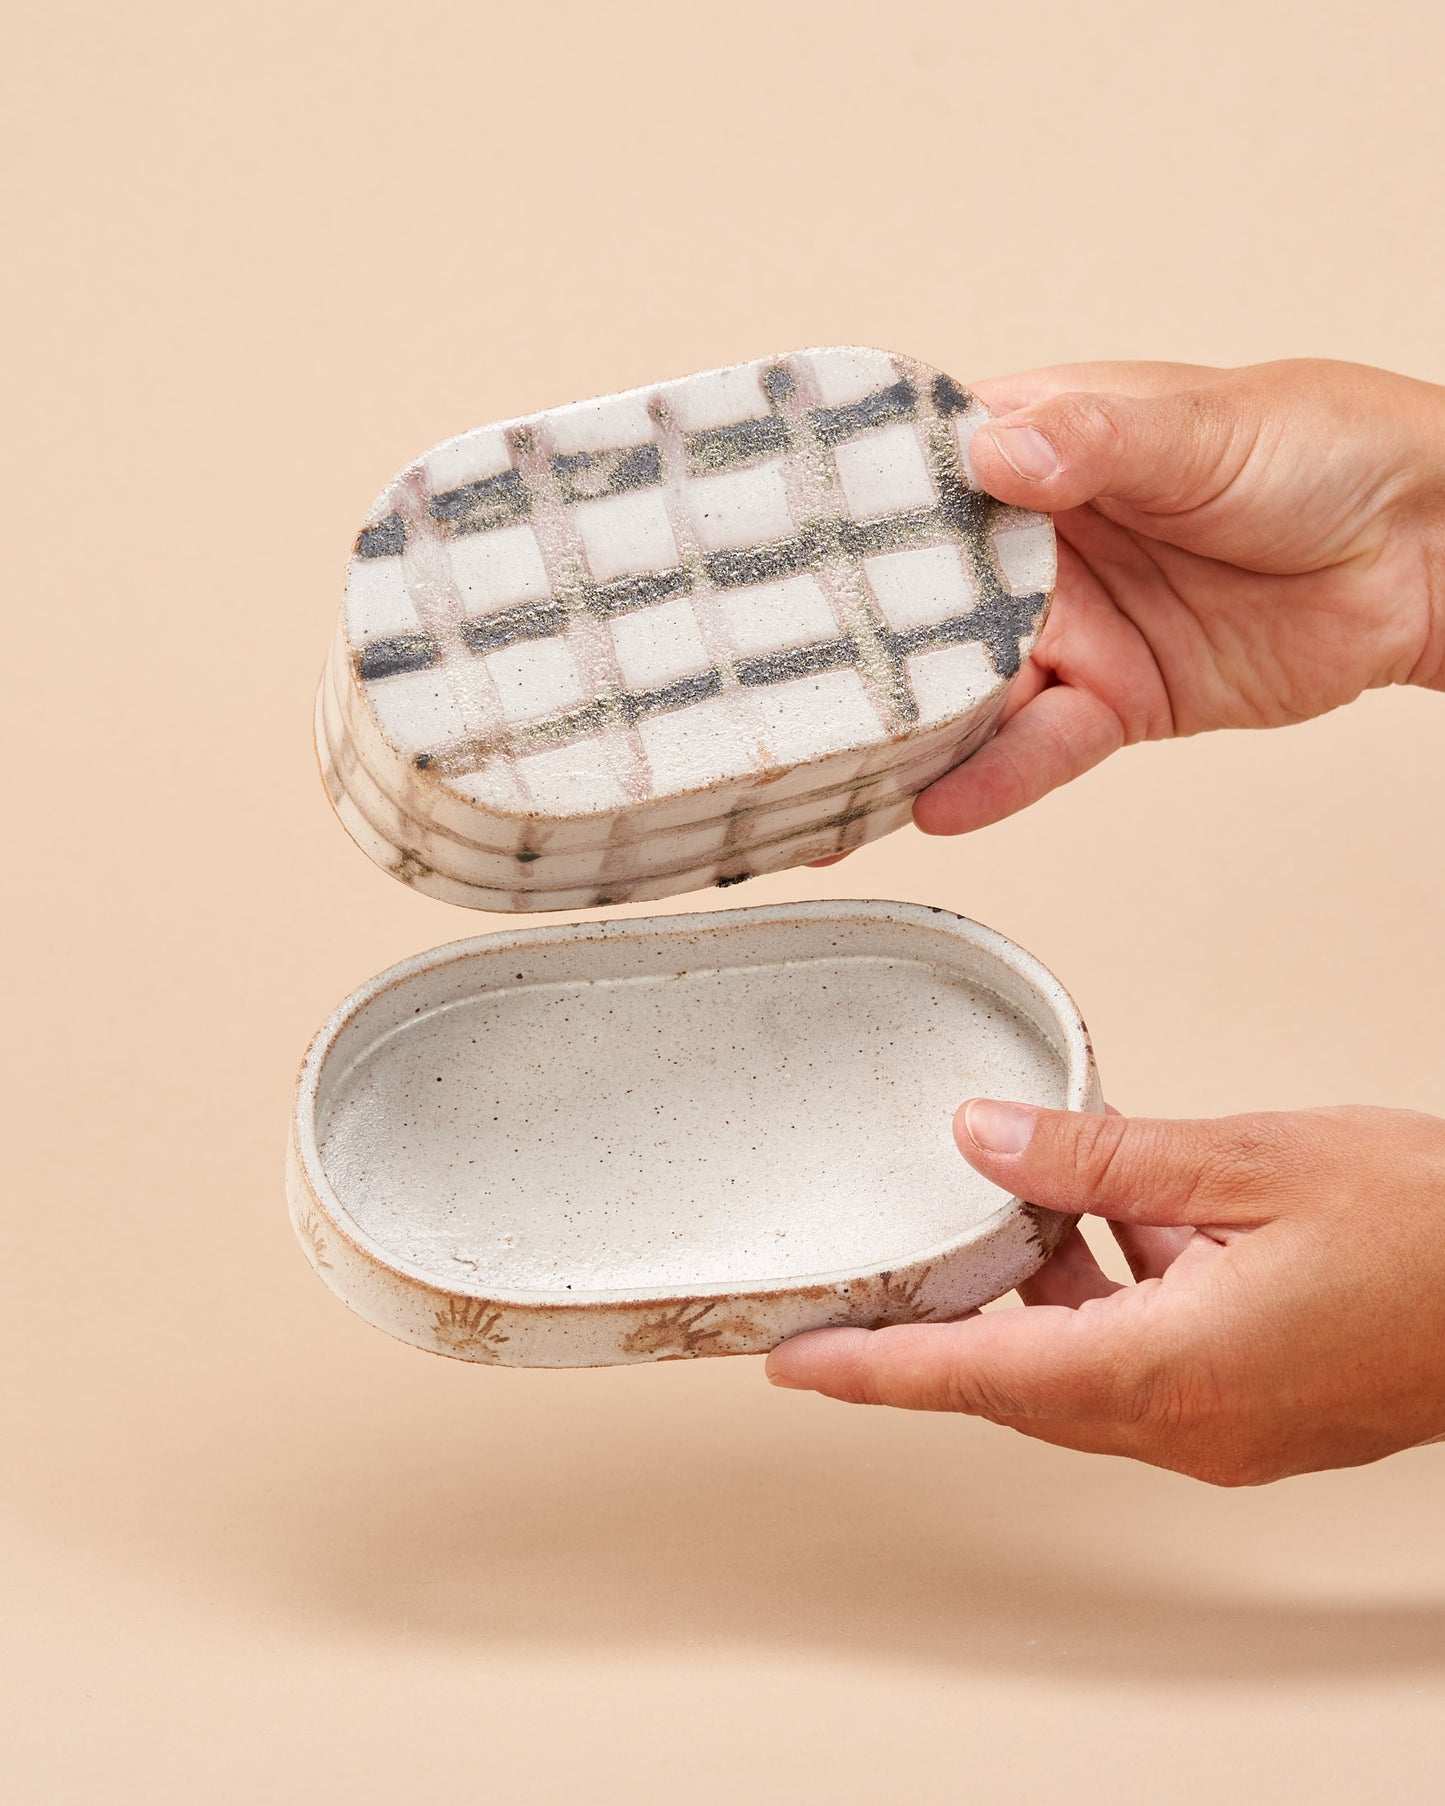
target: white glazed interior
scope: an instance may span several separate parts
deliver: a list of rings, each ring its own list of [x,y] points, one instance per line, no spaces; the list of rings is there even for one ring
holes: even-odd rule
[[[321,1031],[301,1075],[297,1148],[312,1193],[345,1240],[387,1268],[446,1292],[541,1305],[718,1293],[759,1293],[887,1269],[977,1238],[1012,1202],[959,1159],[949,1128],[958,1101],[977,1092],[1089,1108],[1093,1072],[1082,1023],[1067,995],[1041,966],[996,934],[941,911],[890,903],[830,903],[535,930],[459,943],[407,961],[356,993]]]

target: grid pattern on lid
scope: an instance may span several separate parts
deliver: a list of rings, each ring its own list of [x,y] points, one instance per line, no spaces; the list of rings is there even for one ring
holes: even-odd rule
[[[348,588],[348,644],[361,691],[385,740],[419,770],[459,785],[491,770],[528,809],[588,814],[787,766],[852,745],[882,745],[975,704],[1016,673],[1039,626],[1052,582],[1052,529],[1047,521],[1004,509],[970,485],[959,430],[984,412],[967,390],[907,359],[843,351],[799,353],[478,431],[477,478],[439,489],[435,477],[468,470],[467,434],[401,475],[357,540]],[[924,696],[916,694],[921,653],[968,647],[967,658],[929,662]]]

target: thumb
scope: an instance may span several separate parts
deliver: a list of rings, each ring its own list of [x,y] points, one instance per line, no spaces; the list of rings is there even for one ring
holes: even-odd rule
[[[1311,1194],[1310,1176],[1341,1159],[1340,1128],[1330,1111],[1248,1115],[1213,1120],[1171,1121],[1047,1110],[1016,1103],[973,1098],[958,1111],[953,1128],[960,1151],[974,1168],[1018,1197],[1069,1214],[1093,1213],[1118,1222],[1152,1225],[1243,1225],[1271,1221]]]
[[[967,456],[976,481],[998,500],[1035,510],[1059,512],[1105,497],[1148,514],[1174,514],[1196,508],[1213,499],[1240,473],[1253,438],[1236,398],[1231,402],[1217,386],[1142,397],[1076,392],[1053,396],[979,426],[972,436]]]

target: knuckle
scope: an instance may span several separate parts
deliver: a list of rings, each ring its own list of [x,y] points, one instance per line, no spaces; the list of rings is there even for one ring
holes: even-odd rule
[[[1016,1413],[1017,1403],[1005,1395],[1006,1389],[999,1384],[997,1376],[988,1371],[986,1363],[953,1358],[938,1377],[938,1403],[940,1408],[956,1413],[980,1417],[997,1422]]]
[[[896,1325],[872,1330],[860,1348],[851,1369],[848,1396],[852,1402],[882,1407],[969,1412],[975,1410],[961,1363],[936,1346],[920,1348],[919,1335],[922,1325]]]
[[[873,1406],[882,1406],[892,1402],[893,1390],[889,1383],[887,1366],[880,1360],[872,1357],[881,1352],[877,1347],[878,1332],[874,1332],[855,1365],[851,1390],[855,1402]]]
[[[1109,456],[1122,447],[1125,436],[1122,399],[1104,394],[1077,392],[1059,396],[1042,405],[1036,414],[1036,422],[1064,456],[1086,449],[1092,456]]]
[[[1240,1209],[1255,1203],[1277,1183],[1282,1170],[1292,1164],[1289,1136],[1278,1123],[1268,1119],[1238,1118],[1228,1122],[1223,1137],[1201,1150],[1193,1169],[1187,1201],[1189,1205],[1214,1205]]]
[[[949,1410],[978,1417],[993,1423],[1004,1423],[1034,1415],[1024,1409],[1020,1401],[1007,1397],[998,1387],[976,1381],[965,1383],[961,1376],[951,1376],[949,1387]]]
[[[1127,1184],[1127,1149],[1129,1130],[1126,1119],[1104,1115],[1079,1115],[1073,1125],[1073,1154],[1078,1181],[1091,1196],[1113,1195],[1120,1186]]]

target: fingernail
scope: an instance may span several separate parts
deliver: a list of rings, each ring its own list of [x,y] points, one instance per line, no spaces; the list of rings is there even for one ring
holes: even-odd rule
[[[770,1384],[776,1387],[787,1389],[806,1389],[799,1386],[798,1382],[768,1367],[765,1371],[765,1376]]]
[[[981,1151],[998,1154],[1013,1155],[1023,1152],[1029,1145],[1035,1129],[1037,1112],[1028,1106],[991,1100],[975,1099],[968,1102],[964,1111],[964,1121],[969,1137]]]
[[[1044,435],[1032,427],[996,424],[979,430],[989,434],[999,452],[1018,474],[1031,481],[1042,481],[1054,475],[1059,467],[1059,458],[1054,448]]]

